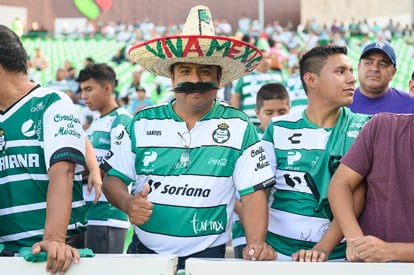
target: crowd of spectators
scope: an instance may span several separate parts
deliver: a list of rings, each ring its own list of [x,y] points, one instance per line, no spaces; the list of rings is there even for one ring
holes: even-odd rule
[[[369,23],[367,19],[361,20],[351,19],[348,24],[334,19],[331,24],[323,24],[314,18],[301,25],[295,25],[290,19],[284,24],[277,20],[267,22],[262,31],[258,20],[247,17],[245,14],[241,14],[236,26],[232,26],[227,19],[218,19],[214,21],[217,35],[226,36],[238,39],[254,44],[261,50],[268,53],[272,63],[271,68],[281,71],[286,80],[297,72],[299,58],[302,53],[316,46],[329,43],[341,46],[345,45],[349,46],[350,38],[355,37],[359,38],[361,48],[369,42],[376,40],[391,41],[399,38],[409,45],[414,45],[414,26],[407,25],[403,26],[398,22],[394,22],[391,17],[386,24],[380,25],[374,21]],[[120,45],[113,54],[110,60],[96,60],[96,62],[112,62],[113,66],[118,66],[125,62],[133,64],[129,58],[128,52],[131,47],[145,41],[159,37],[175,35],[180,33],[184,23],[171,21],[166,23],[161,21],[155,23],[146,18],[139,22],[128,20],[121,22],[110,21],[106,23],[87,20],[83,28],[70,32],[64,29],[58,34],[43,35],[42,37],[52,37],[56,39],[68,39],[72,40],[85,39],[102,39],[116,41]],[[155,81],[161,81],[145,72],[141,72],[142,82],[146,84],[146,96],[150,98],[155,105],[159,98],[164,100],[167,87]],[[32,27],[22,35],[31,38],[37,30],[41,30],[40,24],[33,22]],[[120,103],[129,105],[136,93],[130,93],[128,98],[119,98]],[[118,83],[117,95],[130,83]],[[230,100],[228,94],[224,91],[223,99]],[[78,70],[83,69],[72,64]],[[35,53],[34,58],[40,53]],[[125,107],[130,110],[130,106]],[[39,70],[38,66],[34,69]]]

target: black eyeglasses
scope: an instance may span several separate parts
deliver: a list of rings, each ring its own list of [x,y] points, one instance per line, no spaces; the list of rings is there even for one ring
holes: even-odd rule
[[[189,132],[185,132],[183,133],[177,132],[181,139],[181,143],[184,148],[185,146],[185,151],[182,152],[180,156],[180,162],[184,168],[188,168],[188,167],[190,163],[190,159],[189,148],[191,144],[191,133]]]

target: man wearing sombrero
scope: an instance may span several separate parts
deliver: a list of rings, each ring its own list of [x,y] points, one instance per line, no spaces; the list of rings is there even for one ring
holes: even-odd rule
[[[154,74],[171,77],[176,99],[161,105],[146,108],[137,113],[125,130],[113,144],[105,162],[101,167],[107,172],[104,182],[104,192],[110,202],[128,214],[138,240],[132,249],[140,253],[177,254],[179,258],[178,269],[183,268],[187,257],[202,257],[219,258],[225,256],[225,246],[230,237],[232,212],[234,208],[235,191],[239,192],[243,206],[242,218],[247,237],[247,245],[243,253],[244,259],[261,260],[274,260],[277,254],[265,241],[268,217],[266,189],[274,185],[274,178],[253,124],[245,114],[216,99],[217,89],[221,83],[227,83],[253,71],[261,59],[261,52],[251,45],[241,41],[215,35],[209,8],[198,5],[191,10],[181,35],[154,39],[131,48],[129,54],[134,61]],[[135,181],[137,186],[134,196],[128,193],[126,186]]]

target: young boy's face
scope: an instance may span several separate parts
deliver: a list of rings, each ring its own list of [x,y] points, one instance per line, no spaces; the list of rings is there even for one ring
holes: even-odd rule
[[[255,108],[256,115],[257,117],[260,121],[260,127],[263,131],[267,126],[272,117],[284,115],[289,113],[290,107],[287,101],[286,100],[276,99],[271,99],[269,100],[265,100],[263,101],[263,105],[259,110]]]

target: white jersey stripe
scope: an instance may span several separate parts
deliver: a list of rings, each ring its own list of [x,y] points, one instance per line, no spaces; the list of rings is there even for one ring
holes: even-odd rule
[[[331,225],[329,219],[313,217],[304,216],[282,211],[275,209],[269,209],[269,231],[275,234],[279,235],[293,239],[306,241],[313,242],[318,242]],[[293,227],[288,227],[284,225],[287,224],[296,225]]]

